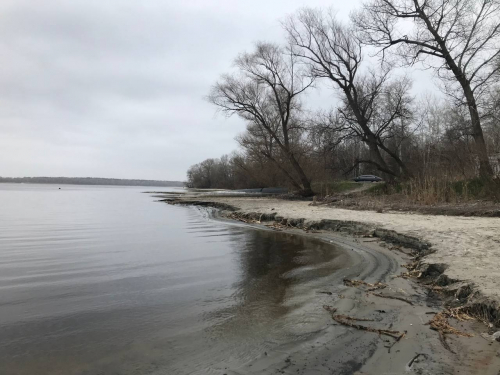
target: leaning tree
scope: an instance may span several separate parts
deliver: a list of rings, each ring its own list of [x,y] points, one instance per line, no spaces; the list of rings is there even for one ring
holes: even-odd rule
[[[262,153],[276,163],[283,172],[288,171],[287,166],[282,165],[269,148],[270,143],[280,152],[280,159],[287,161],[294,173],[285,173],[294,187],[300,190],[303,195],[312,195],[311,182],[300,162],[298,155],[299,144],[304,129],[300,122],[301,110],[301,104],[299,100],[299,95],[312,85],[313,80],[306,75],[302,66],[290,50],[273,44],[265,43],[258,43],[254,52],[241,54],[235,61],[235,65],[238,71],[232,75],[224,75],[215,85],[208,96],[208,100],[229,116],[235,114],[246,121],[254,144],[260,143],[255,140],[260,136],[261,144],[267,146],[262,149]]]
[[[341,104],[337,109],[344,124],[369,148],[369,159],[360,160],[356,162],[370,164],[390,176],[409,175],[410,172],[396,151],[387,146],[387,138],[395,124],[411,117],[410,110],[412,99],[408,94],[410,82],[406,79],[395,80],[391,78],[391,67],[387,64],[380,70],[370,70],[363,62],[363,46],[351,27],[340,22],[333,13],[304,7],[286,20],[283,24],[294,53],[309,68],[311,76],[315,78],[329,80],[340,95]],[[397,169],[391,168],[384,157],[384,154],[398,165]]]

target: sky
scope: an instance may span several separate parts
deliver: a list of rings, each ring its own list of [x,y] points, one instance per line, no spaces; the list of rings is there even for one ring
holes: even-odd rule
[[[235,136],[244,130],[244,123],[236,117],[227,118],[217,113],[216,108],[204,98],[220,75],[231,71],[234,58],[241,52],[250,51],[257,41],[283,42],[285,38],[279,20],[306,5],[312,7],[334,7],[339,17],[347,19],[349,13],[359,2],[355,1],[289,0],[87,0],[1,0],[0,9],[0,177],[42,176],[97,177],[184,180],[189,166],[210,157],[219,157],[236,149]],[[333,99],[333,93],[328,93],[326,99]]]

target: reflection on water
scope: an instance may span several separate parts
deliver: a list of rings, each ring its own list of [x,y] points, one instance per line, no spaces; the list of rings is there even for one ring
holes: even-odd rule
[[[246,362],[262,354],[264,350],[294,339],[303,318],[297,312],[314,292],[312,286],[324,283],[337,266],[335,249],[321,242],[277,232],[265,231],[210,220],[206,212],[193,208],[175,207],[156,202],[140,188],[63,186],[39,185],[0,185],[0,342],[0,374],[162,374],[209,373]]]

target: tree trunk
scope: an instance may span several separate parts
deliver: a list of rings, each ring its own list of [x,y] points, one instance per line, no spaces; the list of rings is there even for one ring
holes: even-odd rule
[[[310,196],[314,195],[314,193],[311,187],[311,185],[310,181],[307,177],[302,168],[295,158],[295,157],[292,152],[288,152],[290,162],[297,173],[301,182],[303,188],[300,194],[304,196]]]
[[[345,88],[344,92],[348,101],[349,105],[355,116],[358,124],[361,128],[363,132],[364,136],[363,141],[368,145],[370,153],[370,160],[376,165],[378,170],[383,172],[389,175],[396,176],[388,167],[380,152],[376,136],[375,135],[367,124],[368,122],[361,110],[357,101],[357,93],[351,94],[349,88]]]
[[[397,154],[381,143],[380,142],[380,147],[396,162],[406,177],[412,177],[412,174],[408,169],[405,164]]]
[[[488,179],[492,179],[494,174],[488,156],[487,149],[483,134],[476,102],[472,91],[468,82],[461,82],[467,102],[471,121],[472,130],[476,148],[476,152],[479,162],[479,174],[481,178]]]
[[[285,135],[284,144],[280,142],[276,135],[273,135],[282,152],[283,152],[291,164],[293,168],[298,175],[302,186],[300,192],[301,195],[306,196],[311,196],[315,194],[312,190],[310,182],[302,168],[296,159],[293,153],[290,149],[289,144],[288,135],[284,131]]]
[[[271,156],[267,154],[263,153],[264,156],[268,158],[275,163],[278,168],[285,174],[292,184],[296,189],[301,190],[302,188],[300,185],[290,174],[278,161]]]
[[[491,180],[493,177],[493,170],[489,161],[486,145],[484,138],[480,119],[474,94],[471,88],[470,83],[461,67],[460,68],[452,57],[444,39],[440,36],[438,32],[431,23],[428,16],[419,5],[417,0],[414,0],[415,6],[420,15],[420,17],[425,23],[428,29],[431,33],[441,49],[441,52],[448,66],[461,86],[463,90],[467,102],[470,115],[474,141],[476,146],[476,151],[479,161],[479,171],[480,177]]]
[[[387,165],[380,152],[379,146],[373,134],[369,129],[370,134],[366,137],[368,139],[364,142],[368,145],[370,153],[370,160],[376,165],[378,170],[389,175],[396,176],[396,174],[391,171]]]

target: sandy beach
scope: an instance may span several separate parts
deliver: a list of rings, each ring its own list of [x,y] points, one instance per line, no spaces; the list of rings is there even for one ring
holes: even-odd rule
[[[500,273],[496,264],[500,251],[500,219],[435,216],[405,213],[354,211],[323,206],[315,206],[305,201],[290,201],[271,198],[197,196],[186,195],[173,203],[218,207],[221,217],[244,221],[268,230],[281,230],[331,241],[344,246],[352,258],[343,278],[359,280],[375,285],[379,282],[387,285],[378,293],[365,285],[342,285],[342,279],[329,290],[318,291],[317,308],[328,314],[358,319],[350,322],[368,327],[393,330],[402,334],[400,340],[346,326],[342,320],[322,329],[317,344],[305,343],[285,351],[279,355],[269,355],[234,373],[273,373],[270,368],[279,368],[278,373],[324,373],[325,366],[339,374],[398,374],[409,372],[424,374],[497,374],[500,367],[500,344],[489,339],[487,335],[498,328],[477,320],[465,321],[450,319],[450,324],[465,335],[446,334],[444,344],[440,334],[429,327],[429,320],[442,310],[444,301],[459,290],[471,302],[484,301],[482,306],[488,306],[490,320],[498,319],[497,302],[500,298],[498,283]],[[407,270],[403,266],[411,263],[417,251],[422,254],[418,268],[440,282],[432,287],[448,293],[437,293],[413,279],[397,277]],[[348,365],[341,359],[352,358]]]

